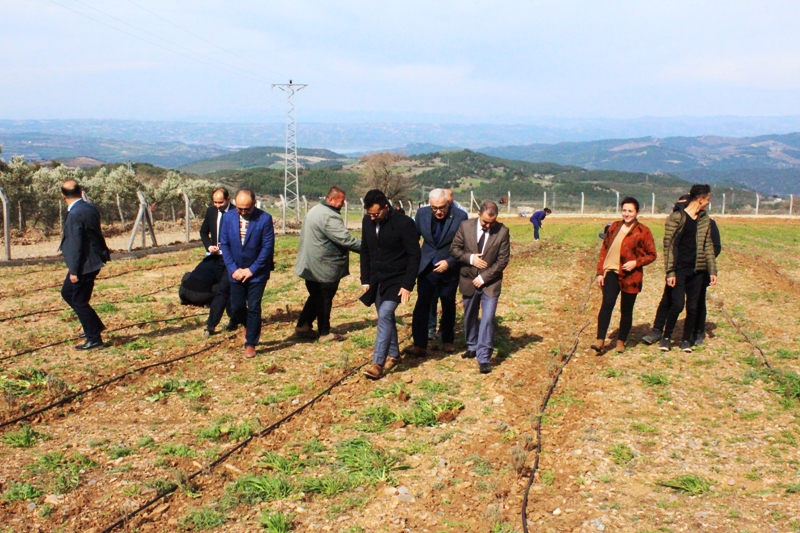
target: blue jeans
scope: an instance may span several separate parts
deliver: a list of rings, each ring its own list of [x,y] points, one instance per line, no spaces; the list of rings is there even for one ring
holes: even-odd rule
[[[463,300],[464,312],[464,327],[467,349],[476,353],[478,363],[489,363],[492,355],[495,330],[494,320],[498,301],[498,297],[489,297],[480,290],[476,290],[472,296],[464,296]],[[479,319],[479,310],[481,315]]]
[[[246,340],[245,345],[255,347],[258,343],[260,338],[261,324],[262,319],[261,314],[261,302],[267,281],[257,282],[248,281],[244,283],[235,282],[230,284],[230,299],[233,316],[233,320],[240,324],[244,324],[246,328]]]
[[[533,223],[534,238],[535,240],[539,240],[540,237],[539,232],[541,226],[534,224]]]
[[[373,362],[381,366],[385,364],[387,356],[396,357],[400,355],[395,315],[395,311],[400,303],[388,300],[381,301],[380,296],[380,286],[376,298],[375,305],[378,312],[377,331],[376,339],[373,354]]]

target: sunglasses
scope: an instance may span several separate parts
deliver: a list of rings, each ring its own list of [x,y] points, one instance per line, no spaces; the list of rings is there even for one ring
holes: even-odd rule
[[[447,205],[443,206],[438,206],[440,207],[430,205],[432,211],[438,212],[442,212],[447,211],[448,207]]]

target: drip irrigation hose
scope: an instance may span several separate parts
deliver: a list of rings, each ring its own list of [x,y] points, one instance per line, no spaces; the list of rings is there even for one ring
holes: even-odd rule
[[[285,423],[311,406],[369,363],[369,360],[350,370],[324,390],[304,404],[254,435],[248,437],[211,463],[189,475],[186,479],[190,481],[203,474],[208,472],[225,461],[233,454],[243,449],[255,439],[266,436]],[[102,529],[100,533],[108,533],[125,524],[140,513],[164,498],[172,494],[179,488],[175,483],[168,487],[136,509],[128,513],[123,517]]]
[[[755,349],[759,352],[764,362],[765,366],[771,370],[773,370],[773,368],[762,348],[751,339],[725,308],[722,301],[712,295],[709,294],[708,297],[718,308],[738,333]]]

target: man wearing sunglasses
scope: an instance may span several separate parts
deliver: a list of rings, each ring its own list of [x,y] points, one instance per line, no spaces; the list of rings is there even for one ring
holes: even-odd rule
[[[416,217],[416,229],[422,237],[421,258],[418,274],[418,298],[414,309],[412,326],[413,338],[413,345],[403,351],[414,358],[427,355],[428,325],[431,305],[441,298],[442,305],[442,315],[440,327],[444,352],[454,353],[454,330],[456,315],[456,295],[458,284],[458,261],[450,255],[451,244],[460,224],[468,219],[467,213],[452,206],[444,189],[434,189],[429,194],[429,206],[420,208]]]
[[[259,342],[261,326],[261,302],[267,281],[274,266],[274,229],[271,215],[257,208],[255,195],[252,190],[243,189],[236,193],[236,212],[229,210],[222,218],[222,227],[219,237],[219,244],[230,278],[230,299],[233,318],[238,324],[245,324],[245,358],[255,357],[255,348]]]
[[[372,189],[364,197],[365,215],[362,222],[361,281],[364,294],[360,300],[367,306],[375,304],[378,314],[377,334],[373,354],[373,363],[363,371],[369,379],[380,379],[384,372],[396,365],[400,360],[395,314],[398,305],[409,301],[416,279],[420,258],[419,235],[413,220],[407,216],[392,209],[385,194],[380,190]]]

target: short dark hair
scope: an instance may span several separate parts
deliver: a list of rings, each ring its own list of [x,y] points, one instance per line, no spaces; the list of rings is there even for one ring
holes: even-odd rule
[[[377,189],[372,189],[366,193],[363,200],[365,209],[368,209],[374,205],[378,204],[380,208],[383,208],[390,204],[385,194],[381,191]]]
[[[238,189],[236,196],[238,197],[239,194],[246,194],[250,196],[251,199],[255,204],[256,200],[256,196],[253,190],[249,189],[240,189],[239,191]]]
[[[620,206],[624,206],[626,204],[630,204],[634,205],[635,209],[637,212],[640,210],[640,206],[639,202],[635,198],[628,196],[627,196],[622,199]]]
[[[229,198],[229,191],[224,187],[219,187],[214,190],[212,194],[212,198],[216,193],[221,192],[222,192],[224,199],[228,200]]]
[[[498,207],[496,203],[492,201],[484,201],[479,207],[479,213],[486,213],[491,216],[497,216],[498,212]]]
[[[711,192],[711,187],[707,184],[693,184],[689,192],[689,200],[690,202],[702,197],[709,195]]]
[[[331,187],[326,196],[326,200],[331,199],[337,198],[341,196],[345,196],[345,192],[341,189],[335,186],[334,186],[332,187]]]
[[[82,190],[79,184],[75,183],[74,187],[68,188],[62,185],[61,192],[65,198],[82,198]]]
[[[552,212],[550,208],[545,208],[544,211],[547,214],[551,214]]]

